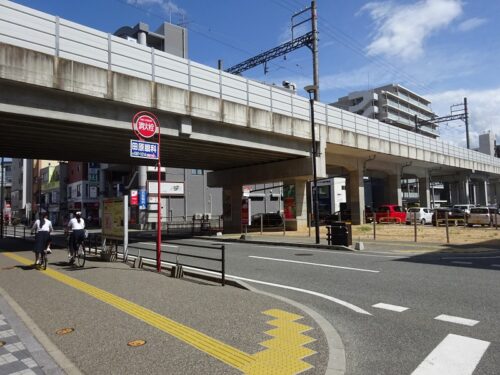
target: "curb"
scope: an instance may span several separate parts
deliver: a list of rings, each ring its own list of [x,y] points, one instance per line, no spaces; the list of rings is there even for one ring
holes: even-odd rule
[[[246,239],[244,240],[228,238],[217,238],[196,236],[191,238],[211,241],[215,241],[232,243],[243,243],[264,245],[277,246],[295,247],[302,248],[310,248],[331,250],[348,251],[353,252],[358,251],[346,246],[338,245],[333,245],[313,244],[292,242],[290,243],[286,242],[250,240]]]
[[[50,339],[36,324],[22,308],[4,289],[0,287],[0,306],[5,309],[4,313],[19,337],[35,360],[46,374],[57,375],[61,374],[78,375],[83,375],[80,371],[58,348]]]
[[[346,361],[345,348],[338,332],[324,317],[312,309],[300,303],[285,297],[280,296],[272,293],[262,291],[254,287],[243,281],[226,278],[226,285],[228,285],[271,297],[280,300],[293,306],[303,311],[315,321],[321,329],[325,335],[329,351],[327,367],[325,375],[343,375],[346,371]],[[198,272],[191,270],[185,270],[184,275],[216,282],[220,282],[220,277],[212,276],[203,272]]]
[[[326,319],[314,310],[300,303],[285,297],[280,296],[272,293],[262,291],[249,285],[246,283],[241,281],[237,281],[244,288],[252,292],[275,298],[291,305],[303,311],[313,319],[319,326],[325,335],[329,351],[327,367],[324,375],[343,375],[346,371],[346,361],[345,348],[338,332]]]

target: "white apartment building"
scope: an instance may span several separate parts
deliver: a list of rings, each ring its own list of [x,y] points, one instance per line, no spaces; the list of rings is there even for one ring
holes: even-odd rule
[[[398,84],[390,84],[368,90],[352,92],[346,96],[342,97],[336,102],[329,104],[331,105],[363,116],[381,121],[407,130],[412,130],[436,139],[439,135],[437,130],[438,125],[426,122],[436,117],[430,106],[430,101]]]

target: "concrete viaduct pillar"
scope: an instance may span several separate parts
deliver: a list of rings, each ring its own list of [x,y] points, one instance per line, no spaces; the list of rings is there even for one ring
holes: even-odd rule
[[[399,171],[395,171],[394,173],[387,176],[387,179],[385,192],[385,196],[387,203],[392,204],[396,204],[400,206],[402,205],[401,181],[401,174]]]
[[[310,157],[291,160],[211,172],[207,176],[207,182],[209,187],[223,187],[223,198],[224,232],[240,232],[241,225],[242,186],[260,183],[273,182],[284,182],[284,185],[292,185],[294,188],[284,190],[283,205],[288,217],[285,221],[288,230],[298,230],[307,228],[308,221],[307,214],[307,181],[312,179],[312,162]],[[324,162],[319,164],[318,178],[326,177]]]
[[[431,205],[430,179],[428,175],[424,177],[420,177],[418,180],[419,186],[418,184],[419,192],[419,198],[420,206],[423,207],[430,207]]]
[[[350,202],[351,220],[353,224],[361,224],[365,223],[364,211],[365,209],[365,191],[363,173],[363,169],[362,167],[353,171],[349,171],[348,181],[347,186],[348,192],[348,198]]]

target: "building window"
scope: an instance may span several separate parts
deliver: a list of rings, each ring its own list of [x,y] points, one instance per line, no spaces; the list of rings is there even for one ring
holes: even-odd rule
[[[77,186],[77,197],[81,197],[81,184],[80,184],[78,185]]]
[[[192,169],[191,172],[192,175],[203,175],[203,169]]]

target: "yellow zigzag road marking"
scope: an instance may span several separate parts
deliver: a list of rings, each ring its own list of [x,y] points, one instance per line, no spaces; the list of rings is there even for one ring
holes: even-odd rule
[[[297,374],[313,367],[301,359],[316,353],[316,352],[302,346],[316,340],[301,333],[311,330],[313,328],[294,322],[304,317],[276,309],[265,311],[264,314],[277,318],[268,322],[277,328],[265,332],[274,338],[260,344],[267,348],[267,349],[252,355],[246,353],[184,325],[174,321],[151,310],[86,283],[51,269],[47,269],[41,273],[58,281],[81,291],[126,313],[190,345],[247,374],[255,375],[274,374]],[[6,256],[26,265],[33,263],[28,259],[12,253],[2,253]]]

